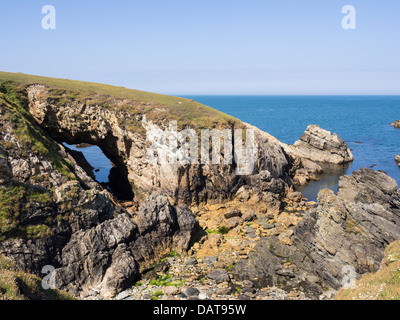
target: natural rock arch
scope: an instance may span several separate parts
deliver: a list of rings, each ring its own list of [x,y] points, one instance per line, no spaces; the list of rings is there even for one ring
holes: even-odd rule
[[[290,160],[279,143],[270,136],[251,126],[256,132],[256,161],[253,175],[241,176],[236,175],[234,165],[191,165],[181,166],[174,164],[153,165],[146,160],[146,152],[150,144],[143,132],[126,129],[121,125],[124,119],[134,116],[144,129],[154,128],[155,124],[146,120],[146,117],[140,114],[133,115],[120,109],[107,108],[72,99],[63,99],[61,104],[48,93],[50,89],[43,85],[32,85],[27,88],[29,104],[28,110],[40,126],[47,131],[50,136],[60,142],[65,142],[69,144],[88,143],[99,146],[106,156],[117,166],[121,168],[130,181],[133,191],[138,199],[143,199],[154,191],[159,191],[169,196],[173,203],[183,202],[190,203],[197,203],[210,201],[217,202],[232,198],[242,186],[247,185],[262,193],[269,192],[276,194],[284,193],[291,182],[289,175]]]

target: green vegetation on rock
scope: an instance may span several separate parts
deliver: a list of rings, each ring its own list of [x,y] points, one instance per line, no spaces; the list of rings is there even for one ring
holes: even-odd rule
[[[170,121],[176,120],[180,128],[190,127],[194,129],[207,129],[224,127],[229,128],[234,125],[238,128],[244,125],[237,119],[221,112],[190,99],[147,92],[102,84],[62,79],[51,78],[15,73],[0,72],[0,82],[14,83],[22,92],[28,85],[39,84],[47,86],[50,90],[50,95],[48,98],[51,102],[57,105],[63,106],[74,101],[78,101],[90,105],[95,105],[101,108],[127,112],[133,116],[137,114],[146,115],[147,119],[157,123],[162,123],[166,124]],[[142,128],[134,117],[124,119],[122,125],[128,129],[140,131]]]
[[[69,179],[76,179],[75,175],[73,174],[69,165],[63,157],[58,152],[52,143],[34,124],[34,120],[24,106],[27,102],[23,90],[14,83],[12,82],[7,81],[0,83],[0,107],[6,109],[6,113],[5,118],[9,121],[14,124],[16,137],[21,146],[30,146],[38,155],[46,157],[50,162],[61,174]]]
[[[365,275],[357,281],[354,288],[344,289],[340,290],[334,300],[400,300],[400,240],[397,240],[388,246],[385,251],[385,255],[382,264],[381,269],[375,273],[370,273]]]
[[[50,227],[44,224],[36,225],[21,225],[21,220],[23,217],[30,209],[30,204],[34,203],[44,206],[52,202],[52,198],[47,191],[20,183],[13,183],[6,187],[0,187],[0,241],[3,241],[8,238],[17,236],[30,239],[35,238],[43,238],[51,234]]]
[[[67,293],[57,290],[50,289],[46,290],[42,288],[42,280],[37,276],[20,271],[11,261],[0,254],[0,300],[74,300],[74,298]]]

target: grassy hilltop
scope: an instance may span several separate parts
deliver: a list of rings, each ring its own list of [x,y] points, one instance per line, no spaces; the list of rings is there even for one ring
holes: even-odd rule
[[[192,100],[178,97],[152,93],[108,85],[103,84],[36,76],[19,73],[14,73],[0,72],[0,84],[6,82],[10,82],[14,84],[21,90],[25,87],[34,84],[41,84],[50,88],[52,102],[62,105],[70,101],[80,101],[90,105],[97,105],[104,108],[127,111],[132,114],[145,114],[148,119],[158,123],[162,122],[165,123],[175,119],[180,127],[190,127],[196,129],[230,127],[234,125],[237,129],[244,126],[238,119]],[[133,122],[131,124],[127,119],[126,127],[133,129],[138,125]]]

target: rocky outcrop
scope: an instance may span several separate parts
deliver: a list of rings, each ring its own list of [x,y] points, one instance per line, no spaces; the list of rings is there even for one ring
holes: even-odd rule
[[[400,128],[400,120],[397,120],[393,123],[390,124],[396,128]]]
[[[257,278],[261,287],[267,285],[280,285],[288,290],[299,288],[311,297],[316,298],[326,289],[337,289],[342,286],[345,275],[345,267],[354,268],[357,277],[364,273],[378,270],[384,253],[385,247],[392,242],[400,237],[400,191],[395,181],[384,173],[363,168],[349,176],[342,177],[339,184],[339,190],[337,195],[327,189],[320,192],[317,204],[305,215],[303,220],[296,226],[292,237],[293,245],[287,246],[283,245],[273,238],[266,238],[261,240],[250,255],[248,260],[243,260],[238,263],[235,271],[238,277],[252,279]]]
[[[14,262],[19,269],[41,276],[42,267],[51,265],[55,268],[53,276],[57,288],[64,289],[76,296],[87,295],[90,290],[96,290],[104,297],[111,297],[129,285],[155,262],[172,250],[179,252],[186,251],[203,233],[194,215],[185,204],[173,208],[165,195],[155,194],[143,202],[138,212],[128,211],[118,205],[110,194],[105,190],[84,171],[66,148],[51,139],[27,116],[23,116],[20,106],[6,101],[0,94],[0,136],[1,140],[0,155],[0,166],[3,179],[0,183],[0,252]]]
[[[119,215],[107,198],[101,194],[79,190],[79,184],[73,183],[65,185],[55,191],[60,200],[58,207],[53,207],[53,211],[48,212],[46,219],[55,215],[62,216],[59,225],[52,228],[54,236],[49,235],[41,239],[20,239],[10,238],[0,243],[0,251],[14,261],[21,269],[30,271],[36,274],[40,274],[41,268],[46,265],[53,265],[56,269],[54,275],[56,287],[67,291],[76,296],[85,296],[92,290],[98,290],[99,294],[106,298],[112,297],[139,278],[141,273],[158,259],[172,250],[182,252],[188,249],[191,244],[201,236],[202,232],[196,219],[192,212],[184,205],[177,208],[171,207],[166,196],[154,195],[143,204],[134,220],[126,212],[121,211]],[[75,202],[67,202],[74,208],[62,213],[62,205],[66,203],[71,192],[76,193]],[[36,219],[40,219],[37,206],[34,212]]]
[[[293,183],[296,185],[304,185],[311,181],[315,181],[319,180],[324,171],[321,166],[314,162],[307,159],[303,158],[294,157],[293,162],[291,169]]]
[[[350,162],[354,160],[352,153],[345,142],[336,134],[323,129],[316,125],[309,125],[305,132],[295,144],[291,146],[287,146],[286,150],[289,154],[293,154],[302,159],[308,159],[317,162],[339,164]]]
[[[8,161],[8,154],[2,145],[1,143],[0,146],[0,181],[2,180],[9,179],[12,175],[12,170],[10,165]]]
[[[314,262],[317,274],[323,279],[327,285],[336,289],[341,286],[343,277],[343,267],[348,265],[354,267],[358,275],[377,270],[383,257],[385,247],[392,242],[400,237],[400,191],[395,181],[384,173],[363,168],[355,172],[350,176],[342,177],[339,183],[339,190],[336,196],[330,191],[326,190],[321,191],[318,198],[318,206],[304,219],[304,223],[296,229],[295,242],[298,248],[302,248]]]
[[[400,165],[400,155],[396,155],[395,157],[395,161],[399,167]]]
[[[42,85],[32,85],[27,88],[29,103],[29,111],[40,126],[47,131],[49,135],[58,141],[64,141],[70,144],[87,143],[98,145],[114,164],[121,168],[128,177],[137,198],[143,199],[154,191],[159,191],[167,195],[176,202],[194,203],[205,202],[219,202],[233,197],[240,187],[247,185],[263,192],[284,193],[291,182],[288,173],[289,162],[286,154],[281,146],[267,135],[255,128],[255,153],[254,169],[251,175],[237,175],[237,163],[224,164],[221,153],[221,164],[202,164],[180,165],[171,163],[153,164],[148,161],[147,153],[151,144],[151,139],[159,138],[161,132],[168,137],[177,134],[169,126],[157,123],[140,113],[132,115],[121,108],[117,111],[110,108],[103,108],[97,104],[92,104],[88,101],[69,100],[60,106],[53,98],[49,88]],[[139,126],[135,130],[124,127],[123,122],[133,118]],[[121,100],[114,100],[115,105],[121,104]],[[277,185],[283,186],[277,191]],[[146,138],[144,130],[148,133]],[[150,134],[154,133],[155,137]]]

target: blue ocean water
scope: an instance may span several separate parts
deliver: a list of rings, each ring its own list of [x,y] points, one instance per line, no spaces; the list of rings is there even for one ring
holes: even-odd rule
[[[109,159],[107,158],[99,147],[94,145],[82,148],[78,148],[75,146],[64,143],[64,145],[73,150],[83,152],[84,156],[94,169],[93,172],[95,176],[97,181],[101,183],[107,183],[109,179],[109,176],[112,165]]]
[[[316,124],[325,129],[336,133],[345,140],[355,157],[355,161],[347,167],[329,170],[321,181],[311,183],[301,190],[305,196],[311,199],[315,199],[319,190],[326,187],[336,191],[339,177],[344,174],[349,174],[362,167],[371,167],[376,170],[381,170],[386,172],[400,184],[400,170],[394,160],[395,155],[400,154],[400,130],[388,125],[400,118],[400,96],[184,96],[187,98],[192,99],[226,113],[255,126],[272,135],[284,143],[293,144],[304,132],[308,125]]]

